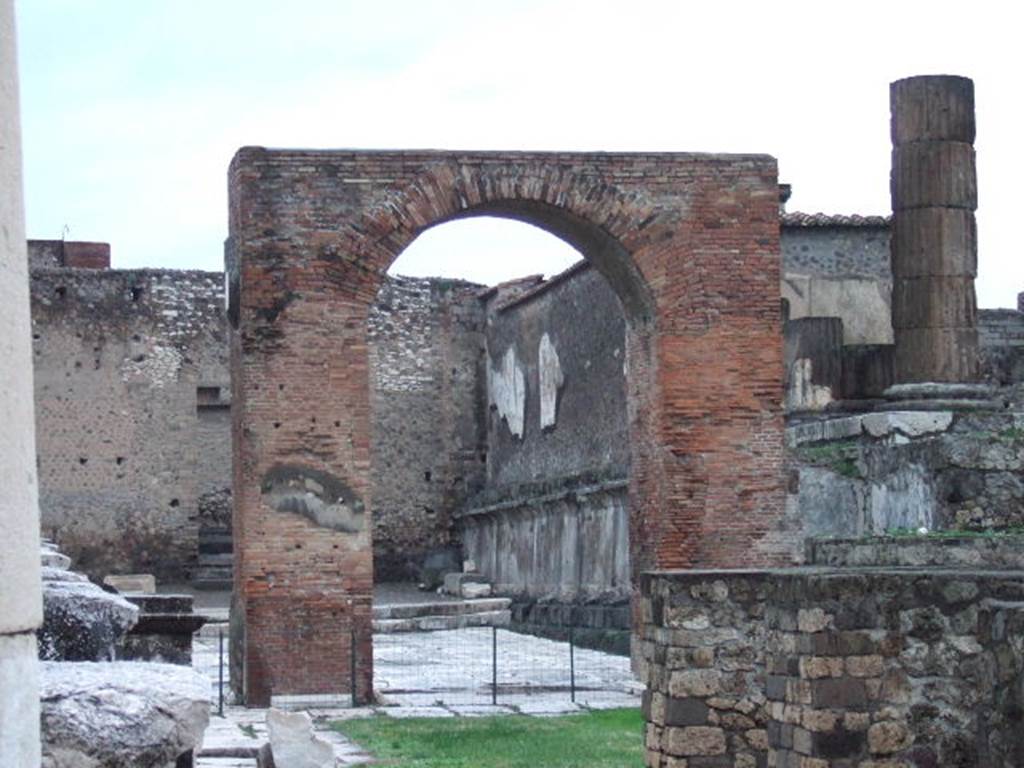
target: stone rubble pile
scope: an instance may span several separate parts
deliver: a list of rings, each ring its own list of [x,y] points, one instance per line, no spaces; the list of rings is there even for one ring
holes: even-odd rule
[[[106,591],[70,569],[70,560],[51,543],[45,541],[41,552],[43,588],[44,622],[38,633],[41,668],[42,768],[168,768],[192,763],[188,755],[200,746],[209,720],[210,698],[209,680],[186,666],[153,663],[114,661],[116,650],[138,620],[139,608],[117,594]]]

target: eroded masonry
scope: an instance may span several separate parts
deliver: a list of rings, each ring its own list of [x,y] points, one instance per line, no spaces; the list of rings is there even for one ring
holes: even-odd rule
[[[912,78],[893,85],[893,216],[832,216],[787,212],[771,159],[758,156],[240,151],[233,163],[227,314],[223,313],[223,274],[109,270],[109,251],[93,243],[30,243],[41,505],[44,530],[93,574],[138,571],[217,588],[234,582],[238,678],[250,705],[297,696],[371,695],[369,610],[373,580],[418,580],[469,561],[513,604],[514,624],[539,633],[574,627],[583,641],[629,650],[647,683],[648,763],[653,766],[1012,765],[1023,760],[1012,725],[1023,658],[1016,637],[1023,577],[1014,530],[1024,522],[1024,419],[1021,402],[1024,309],[976,310],[972,85],[962,78]],[[555,278],[528,277],[497,286],[383,276],[393,260],[422,229],[465,215],[504,215],[534,224],[573,243],[587,259]],[[1000,534],[980,540],[908,536],[919,530]],[[803,565],[784,570],[734,572],[713,569]]]

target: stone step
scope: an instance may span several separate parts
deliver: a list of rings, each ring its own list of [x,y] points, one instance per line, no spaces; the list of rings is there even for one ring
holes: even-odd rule
[[[400,603],[373,606],[373,618],[382,620],[389,619],[403,619],[427,616],[441,616],[489,612],[507,610],[511,604],[511,598],[485,598],[473,600],[457,600],[416,603]]]
[[[230,568],[233,564],[234,558],[233,553],[229,552],[223,553],[206,553],[200,552],[198,559],[198,565],[200,568],[205,567],[225,567]]]
[[[200,533],[198,545],[198,550],[200,555],[230,553],[233,551],[233,536],[229,533],[204,535]]]
[[[511,621],[511,613],[508,609],[481,612],[443,615],[427,615],[405,618],[373,619],[373,632],[384,633],[448,630],[472,627],[483,627],[487,626],[508,627]]]
[[[217,578],[206,576],[193,578],[192,583],[193,588],[200,591],[231,591],[233,588],[233,579],[229,571],[226,576]]]

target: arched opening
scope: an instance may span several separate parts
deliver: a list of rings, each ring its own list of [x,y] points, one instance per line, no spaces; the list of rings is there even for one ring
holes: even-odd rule
[[[623,308],[630,485],[629,535],[632,570],[765,562],[777,556],[778,540],[768,534],[781,512],[781,442],[777,187],[773,160],[756,156],[306,151],[244,149],[232,161],[228,268],[239,297],[233,351],[236,567],[234,624],[243,629],[235,678],[244,681],[244,698],[251,706],[271,703],[279,696],[349,693],[362,702],[372,693],[372,461],[372,420],[367,319],[388,267],[419,234],[432,227],[469,216],[494,215],[537,225],[576,247],[607,281]],[[515,396],[517,365],[488,359],[490,378],[510,381]],[[560,406],[556,377],[549,379],[556,420]],[[418,466],[418,477],[434,482],[435,470]],[[513,396],[502,420],[516,414]],[[539,347],[521,359],[540,359]]]
[[[442,222],[421,234],[394,260],[368,318],[371,419],[371,485],[377,642],[374,647],[378,684],[388,685],[397,673],[406,696],[415,681],[390,664],[412,642],[382,633],[414,629],[453,630],[481,622],[560,639],[628,654],[630,625],[629,507],[628,503],[629,433],[626,400],[626,326],[620,301],[602,274],[565,242],[521,221],[483,217]],[[550,256],[525,268],[514,247],[536,247]],[[439,700],[474,695],[453,683],[437,693]],[[403,265],[411,263],[424,276],[404,277]],[[418,683],[438,685],[439,668]],[[500,598],[479,604],[466,599],[484,597]],[[416,253],[428,241],[426,258]],[[468,273],[487,283],[465,280]]]

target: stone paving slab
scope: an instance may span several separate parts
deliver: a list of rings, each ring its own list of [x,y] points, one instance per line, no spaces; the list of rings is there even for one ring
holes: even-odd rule
[[[518,713],[544,717],[615,707],[638,707],[643,688],[633,676],[628,658],[582,648],[574,649],[576,701],[571,701],[568,644],[490,627],[393,635],[374,635],[374,684],[380,698],[379,706],[355,708],[330,708],[309,710],[317,733],[333,745],[338,766],[364,765],[373,758],[339,733],[329,729],[330,721],[379,716],[399,718],[426,717],[477,717]],[[193,667],[210,678],[215,707],[203,746],[197,756],[197,768],[255,768],[255,752],[267,741],[266,710],[239,707],[231,704],[225,642],[225,717],[216,715],[219,662],[217,638],[201,632],[194,637]],[[498,705],[492,704],[492,656],[495,639],[498,644]]]

